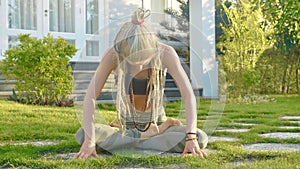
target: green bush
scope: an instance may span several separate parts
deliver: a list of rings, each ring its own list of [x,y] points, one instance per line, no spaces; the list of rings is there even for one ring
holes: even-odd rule
[[[7,80],[16,80],[16,87],[18,97],[17,101],[33,104],[52,105],[59,105],[63,102],[69,101],[69,96],[72,92],[74,86],[73,82],[72,69],[69,63],[70,58],[75,54],[77,50],[74,45],[70,44],[60,37],[58,39],[54,39],[50,34],[41,39],[36,39],[28,34],[20,34],[18,37],[20,41],[20,44],[5,51],[5,58],[2,62],[0,69]]]
[[[185,61],[188,62],[190,61],[190,51],[188,49],[178,48],[180,47],[176,47],[174,48],[176,52],[179,56],[179,57],[184,58],[185,58]]]

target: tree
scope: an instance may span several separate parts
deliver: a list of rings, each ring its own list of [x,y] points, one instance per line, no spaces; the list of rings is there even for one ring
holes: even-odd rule
[[[270,34],[272,34],[272,28],[267,28],[263,25],[266,21],[263,15],[261,5],[260,7],[260,2],[252,3],[248,1],[242,0],[238,0],[237,3],[233,3],[229,9],[225,4],[222,4],[229,21],[228,25],[220,25],[223,31],[223,35],[221,37],[221,41],[216,45],[220,50],[221,54],[219,58],[222,65],[227,75],[226,78],[229,86],[235,86],[233,91],[237,94],[246,94],[250,92],[254,92],[257,84],[258,76],[259,76],[255,70],[256,64],[261,54],[268,48],[272,47],[272,39],[270,39]]]
[[[300,14],[300,5],[299,1],[291,0],[266,0],[264,7],[264,13],[268,19],[274,27],[274,39],[276,40],[274,50],[281,52],[283,59],[284,64],[282,77],[281,80],[281,93],[288,93],[293,92],[293,87],[300,94],[299,74],[300,66],[300,47],[299,49],[300,41],[300,30],[299,26]]]
[[[230,8],[231,4],[232,3],[227,0],[225,1],[220,0],[216,0],[215,3],[215,9],[216,7],[215,14],[215,23],[216,29],[215,27],[216,37],[216,45],[220,40],[221,35],[222,37],[223,31],[221,25],[225,26],[228,25],[228,21],[229,23],[226,13],[224,11],[223,5],[227,6],[226,7],[226,8]]]
[[[189,0],[185,1],[186,0],[178,0],[176,1],[180,3],[179,9],[180,7],[180,11],[177,11],[171,8],[167,8],[164,12],[170,15],[176,19],[177,23],[177,29],[184,32],[189,32]],[[169,27],[165,22],[165,27],[171,29],[169,30],[175,31],[175,28]]]

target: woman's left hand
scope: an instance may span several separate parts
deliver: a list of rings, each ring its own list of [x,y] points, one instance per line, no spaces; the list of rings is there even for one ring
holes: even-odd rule
[[[207,157],[206,151],[205,153],[203,149],[200,149],[199,145],[197,140],[189,140],[191,141],[186,141],[185,146],[185,148],[182,154],[181,153],[181,157],[185,157],[187,155],[194,155],[199,156],[203,158],[203,157]]]

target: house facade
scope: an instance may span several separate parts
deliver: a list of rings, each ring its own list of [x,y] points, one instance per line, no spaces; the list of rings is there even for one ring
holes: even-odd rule
[[[27,33],[36,38],[40,38],[50,33],[55,37],[61,36],[71,43],[73,43],[79,50],[72,59],[73,62],[101,62],[102,55],[108,47],[112,45],[113,39],[116,33],[124,21],[128,21],[131,13],[140,6],[150,10],[154,13],[148,21],[161,30],[159,23],[166,20],[172,22],[168,16],[163,11],[167,8],[178,8],[178,2],[175,0],[0,0],[0,62],[3,57],[3,52],[18,43],[17,35],[21,33]],[[208,97],[217,97],[218,93],[217,84],[218,84],[217,63],[215,59],[215,43],[214,20],[214,1],[208,0],[190,0],[190,41],[191,57],[190,67],[191,81],[194,89],[203,89],[203,96]]]

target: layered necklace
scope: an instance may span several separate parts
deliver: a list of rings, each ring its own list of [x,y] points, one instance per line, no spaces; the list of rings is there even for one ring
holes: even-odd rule
[[[135,127],[138,131],[144,132],[148,130],[153,120],[152,119],[153,110],[152,106],[152,98],[150,103],[151,109],[150,114],[149,121],[145,127],[140,129],[139,124],[146,124],[141,122],[140,123],[135,121],[135,115],[137,115],[136,110],[135,103],[134,90],[132,82],[133,81],[131,78],[130,82],[129,91],[131,106],[132,111],[130,112],[132,117],[133,123]],[[148,84],[149,84],[149,78],[151,73],[151,69],[148,68],[148,77],[146,79],[146,94],[144,107],[143,107],[142,111],[145,112],[147,108],[147,104],[149,93],[149,88],[150,88]]]

